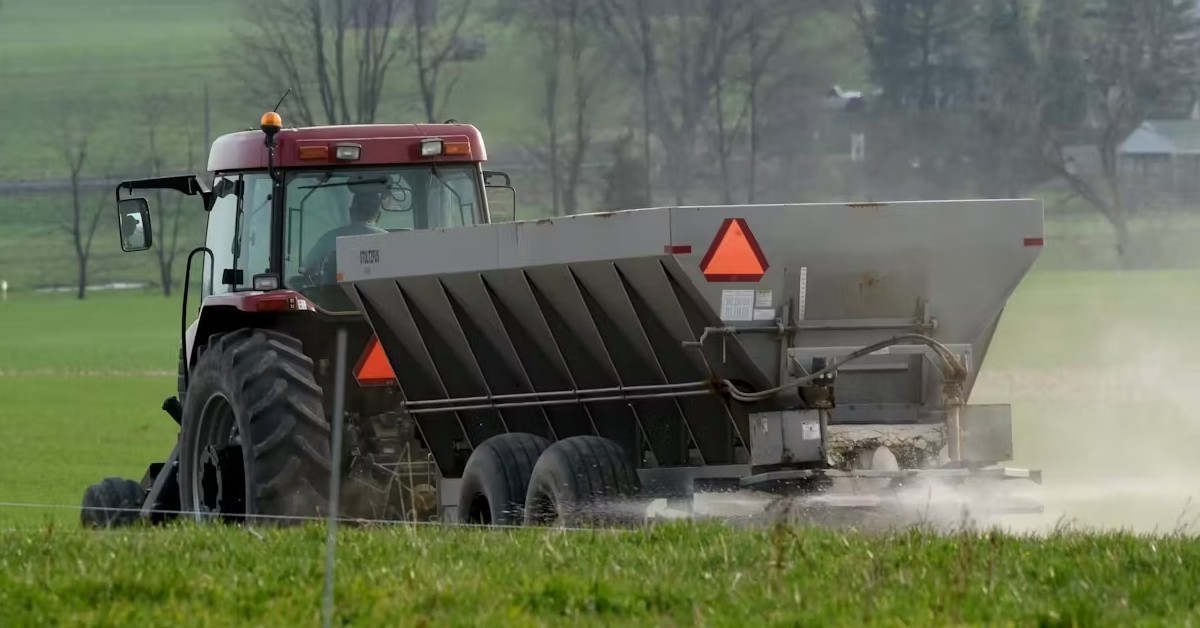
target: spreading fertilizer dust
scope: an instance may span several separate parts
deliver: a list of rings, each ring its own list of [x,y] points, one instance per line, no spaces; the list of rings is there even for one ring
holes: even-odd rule
[[[971,403],[1012,403],[1015,457],[1008,465],[1043,470],[1042,484],[1021,480],[956,485],[934,479],[883,491],[884,497],[868,497],[887,487],[887,480],[842,481],[829,492],[806,497],[780,498],[774,495],[742,492],[698,495],[689,514],[664,500],[651,503],[646,513],[654,518],[711,517],[732,522],[767,523],[776,521],[827,526],[853,526],[861,530],[892,529],[915,526],[938,530],[997,528],[1023,534],[1046,534],[1061,530],[1195,534],[1200,531],[1200,454],[1200,359],[1186,344],[1171,340],[1170,328],[1103,318],[1100,314],[1086,325],[1093,344],[1075,367],[990,368],[985,366],[971,396]],[[988,509],[999,504],[1042,504],[1041,512],[993,514]],[[1025,334],[1056,333],[1065,323],[1047,315],[1044,329],[1021,330]],[[1071,357],[1029,360],[1035,363],[1072,363]],[[1025,362],[1019,358],[1006,360],[1009,365]],[[1168,317],[1157,311],[1145,318]]]
[[[1003,523],[1014,530],[1042,531],[1062,525],[1093,530],[1124,530],[1142,533],[1198,532],[1200,524],[1200,457],[1196,454],[1200,436],[1200,366],[1194,350],[1170,340],[1171,328],[1154,329],[1118,321],[1106,321],[1095,340],[1099,359],[1092,364],[1069,369],[1033,369],[1017,371],[984,371],[972,399],[979,404],[1004,397],[1013,403],[1015,464],[1043,469],[1044,514],[1006,518]]]

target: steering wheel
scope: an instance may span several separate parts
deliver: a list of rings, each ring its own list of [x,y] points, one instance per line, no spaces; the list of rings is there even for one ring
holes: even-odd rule
[[[302,272],[289,278],[288,284],[305,288],[314,288],[332,285],[335,283],[336,249],[326,254],[314,268],[306,269]]]

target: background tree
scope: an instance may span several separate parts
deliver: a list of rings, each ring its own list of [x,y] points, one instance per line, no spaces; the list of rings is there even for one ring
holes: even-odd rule
[[[1046,181],[1051,175],[1038,159],[1037,107],[1045,86],[1029,78],[1038,76],[1038,62],[1034,44],[1034,23],[1036,4],[1030,0],[986,0],[983,5],[978,38],[982,65],[976,101],[976,130],[980,139],[969,153],[977,174],[973,177],[977,194],[989,198],[1014,198],[1024,196],[1036,184]]]
[[[463,34],[473,4],[473,0],[411,0],[411,13],[408,61],[414,69],[426,120],[432,123],[443,121],[441,116],[461,75],[457,62],[472,58]]]
[[[644,156],[648,169],[651,162],[649,137],[657,137],[663,148],[667,181],[676,203],[683,204],[690,184],[694,181],[694,154],[703,124],[713,108],[721,75],[738,45],[749,36],[754,22],[740,4],[714,0],[667,0],[652,3],[647,0],[597,0],[600,27],[598,31],[604,39],[606,53],[614,56],[628,77],[640,84]]]
[[[371,123],[375,121],[391,71],[405,48],[411,30],[404,11],[406,0],[248,0],[243,4],[245,19],[243,26],[237,29],[233,70],[240,78],[246,94],[262,107],[264,103],[273,103],[289,89],[288,112],[297,125]]]
[[[67,210],[67,217],[62,223],[63,230],[69,235],[75,256],[77,269],[77,298],[81,300],[86,298],[89,276],[89,264],[94,238],[103,210],[108,204],[97,201],[84,190],[85,173],[90,163],[89,143],[96,124],[93,119],[67,114],[60,131],[60,149],[68,172],[71,202]]]
[[[913,186],[901,194],[919,197],[944,197],[972,195],[970,175],[975,172],[968,153],[975,144],[973,109],[982,70],[978,52],[969,46],[978,23],[978,0],[856,0],[855,17],[873,79],[881,91],[872,110],[869,133],[873,147],[867,162],[875,180],[882,182],[893,196],[896,182],[908,182]]]
[[[1051,16],[1045,33],[1065,41],[1047,41],[1044,73],[1060,77],[1067,66],[1081,67],[1082,85],[1069,83],[1065,94],[1056,94],[1045,102],[1040,128],[1046,162],[1068,185],[1109,221],[1114,229],[1118,259],[1125,267],[1132,264],[1129,247],[1131,208],[1125,194],[1119,155],[1120,145],[1145,122],[1152,111],[1182,97],[1195,100],[1195,88],[1200,77],[1197,64],[1200,59],[1200,28],[1196,0],[1065,0]],[[1095,145],[1101,167],[1095,175],[1073,165],[1067,148],[1081,139]],[[1078,87],[1082,97],[1082,107],[1075,104],[1070,97]]]
[[[562,214],[578,213],[584,162],[591,147],[598,102],[608,84],[609,70],[593,33],[598,17],[590,0],[521,0],[513,5],[520,22],[537,43],[534,51],[541,87],[539,112],[545,129],[536,152],[545,164],[551,189],[551,206]]]
[[[163,125],[167,127],[169,136],[178,136],[186,146],[186,161],[184,172],[192,172],[203,148],[200,144],[200,134],[195,116],[187,115],[183,121],[170,119],[169,114],[177,110],[175,100],[165,93],[147,95],[138,107],[146,134],[145,143],[145,171],[147,177],[166,176],[168,165],[160,138]],[[174,265],[180,253],[180,233],[185,222],[185,213],[196,209],[195,200],[180,194],[157,189],[152,192],[154,199],[153,203],[155,234],[153,246],[163,296],[171,296],[174,285]]]

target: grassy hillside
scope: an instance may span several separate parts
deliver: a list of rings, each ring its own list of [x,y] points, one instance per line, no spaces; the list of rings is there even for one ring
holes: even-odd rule
[[[256,125],[259,116],[276,102],[250,102],[230,73],[235,30],[245,27],[241,9],[246,0],[55,0],[6,0],[0,11],[0,143],[0,180],[50,179],[66,176],[59,131],[85,121],[95,127],[88,173],[126,172],[143,157],[146,120],[138,106],[150,96],[169,94],[173,107],[164,120],[181,137],[184,124],[202,128],[203,91],[207,85],[212,109],[212,136]],[[524,44],[517,31],[489,24],[480,30],[489,48],[484,60],[462,64],[462,77],[444,115],[480,125],[497,145],[528,135],[531,73],[511,71],[524,65]],[[396,64],[385,95],[380,121],[406,121],[420,118],[411,71]],[[184,163],[185,147],[178,141],[166,143],[175,165]],[[490,2],[481,0],[478,7],[485,10]],[[280,110],[288,121],[287,104]]]

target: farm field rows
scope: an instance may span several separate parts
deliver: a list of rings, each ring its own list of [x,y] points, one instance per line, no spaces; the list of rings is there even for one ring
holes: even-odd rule
[[[1200,314],[1200,271],[1117,273],[1034,272],[1012,299],[972,401],[1014,403],[1016,464],[1046,470],[1047,514],[1010,522],[1018,535],[945,537],[921,532],[879,536],[822,531],[743,530],[717,525],[678,524],[627,533],[488,532],[432,528],[346,531],[339,546],[339,601],[344,620],[361,625],[404,616],[406,622],[544,624],[565,620],[587,624],[736,624],[752,613],[774,624],[804,622],[825,625],[923,625],[960,622],[1058,625],[1181,624],[1200,619],[1196,596],[1200,542],[1185,534],[1200,516],[1189,509],[1189,497],[1200,496],[1200,462],[1193,454],[1200,430],[1194,391],[1200,364],[1187,348],[1200,342],[1200,332],[1181,323]],[[319,619],[324,536],[321,527],[255,534],[231,529],[162,529],[91,533],[79,530],[77,506],[85,486],[109,474],[136,478],[170,451],[176,428],[158,405],[174,391],[179,301],[150,294],[97,293],[83,303],[61,297],[23,295],[0,306],[0,531],[0,609],[13,624],[165,624],[204,614],[205,624],[306,625]],[[1081,530],[1036,538],[1018,533],[1052,531],[1062,523]],[[1088,527],[1159,534],[1135,537]],[[13,503],[57,505],[53,508],[17,508]]]

